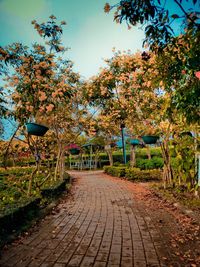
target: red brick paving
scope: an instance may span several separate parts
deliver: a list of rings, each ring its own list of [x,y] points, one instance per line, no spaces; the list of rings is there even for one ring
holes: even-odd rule
[[[2,252],[2,257],[0,261],[0,267],[6,267],[11,266],[20,267],[31,266],[35,267],[39,266],[44,267],[64,267],[68,266],[81,267],[87,267],[91,266],[100,267],[143,267],[147,266],[152,267],[165,266],[162,262],[163,257],[169,257],[167,249],[158,229],[153,224],[149,215],[141,212],[141,207],[138,209],[138,200],[134,198],[130,182],[121,180],[116,178],[111,178],[100,171],[80,172],[72,171],[71,173],[77,180],[72,191],[74,196],[65,199],[58,207],[59,212],[46,217],[37,232],[33,233],[22,240],[22,244],[16,245],[12,245],[6,250]]]

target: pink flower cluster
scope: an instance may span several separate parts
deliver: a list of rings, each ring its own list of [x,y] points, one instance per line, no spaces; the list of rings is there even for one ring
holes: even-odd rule
[[[71,144],[67,146],[65,146],[65,150],[75,149],[79,149],[80,151],[80,147],[76,144]]]
[[[195,74],[195,75],[200,81],[200,71],[197,71]]]

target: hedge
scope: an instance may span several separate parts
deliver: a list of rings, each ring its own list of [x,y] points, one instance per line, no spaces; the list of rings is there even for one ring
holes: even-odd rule
[[[143,182],[152,181],[157,181],[162,179],[162,171],[160,170],[155,170],[157,169],[151,170],[141,170],[137,168],[128,168],[126,169],[125,178],[129,179],[127,180],[135,181],[139,181]]]
[[[66,190],[66,184],[67,180],[66,179],[62,181],[59,181],[56,185],[41,189],[41,193],[42,197],[51,198],[58,197],[62,192]]]
[[[116,167],[112,166],[114,167],[108,166],[104,166],[104,170],[107,174],[118,177],[123,177],[125,176],[126,168],[127,167]]]
[[[147,159],[148,157],[147,152],[147,148],[139,148],[141,149],[137,149],[136,152],[136,158],[138,158]],[[150,153],[152,157],[162,157],[162,155],[161,148],[159,147],[150,147]]]
[[[5,238],[5,235],[7,235],[13,231],[15,228],[15,230],[22,226],[26,221],[28,219],[33,216],[36,216],[39,210],[39,206],[41,198],[34,198],[12,209],[7,210],[5,213],[0,215],[0,238],[1,242],[0,243],[0,248],[3,244],[3,242]]]
[[[154,157],[150,159],[136,159],[136,167],[141,169],[142,170],[159,169],[161,169],[163,167],[164,163],[162,158],[158,157]]]
[[[115,167],[108,166],[104,167],[105,174],[106,173],[112,176],[119,177],[123,177],[129,180],[133,181],[139,181],[143,182],[148,181],[156,181],[161,180],[162,176],[162,172],[163,171],[154,169],[155,170],[141,170],[138,168],[130,168],[123,166],[125,167]]]
[[[47,186],[41,189],[41,197],[29,198],[25,197],[21,202],[16,203],[12,207],[11,205],[5,209],[0,210],[0,248],[11,238],[12,240],[12,234],[20,232],[27,225],[34,219],[42,214],[42,210],[66,190],[68,191],[71,180],[71,176],[67,173],[65,173],[64,180],[60,181],[52,186],[47,185]]]

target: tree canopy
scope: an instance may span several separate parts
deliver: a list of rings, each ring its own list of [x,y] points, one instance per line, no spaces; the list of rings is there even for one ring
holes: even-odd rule
[[[151,49],[161,49],[165,44],[169,42],[174,35],[174,22],[178,22],[179,26],[179,33],[184,31],[185,27],[189,29],[194,28],[200,30],[200,5],[199,1],[195,0],[173,0],[171,1],[177,9],[177,13],[171,13],[169,8],[168,1],[158,0],[121,0],[121,1],[113,5],[107,3],[104,8],[105,12],[109,12],[113,8],[115,11],[114,16],[114,20],[119,23],[126,21],[128,27],[132,26],[141,25],[145,25],[145,33],[146,37],[144,43],[148,43]]]

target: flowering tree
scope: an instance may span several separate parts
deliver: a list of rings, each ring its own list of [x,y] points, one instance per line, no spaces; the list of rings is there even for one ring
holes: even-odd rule
[[[57,150],[58,154],[54,177],[56,179],[57,175],[63,178],[64,165],[64,161],[65,151],[64,147],[68,146],[73,143],[77,142],[78,138],[88,127],[90,120],[91,115],[87,110],[82,95],[82,90],[81,92],[82,84],[78,80],[78,75],[76,79],[77,84],[74,83],[75,88],[73,90],[73,94],[70,98],[68,102],[61,102],[58,100],[58,104],[57,108],[53,110],[47,115],[45,119],[47,124],[51,125],[51,129],[53,133],[52,139],[53,137],[56,141],[57,145]]]
[[[54,179],[56,179],[60,164],[61,154],[61,143],[64,141],[59,137],[64,136],[64,127],[69,127],[64,122],[66,118],[69,118],[73,103],[72,98],[76,93],[79,80],[79,75],[72,70],[73,65],[71,61],[67,60],[62,60],[62,58],[58,57],[58,53],[64,52],[66,50],[61,44],[62,27],[66,22],[62,22],[58,25],[54,16],[51,16],[49,22],[40,24],[34,21],[32,23],[38,32],[43,38],[47,38],[47,46],[38,44],[33,44],[32,49],[17,43],[16,43],[0,50],[1,54],[1,59],[5,64],[1,64],[2,73],[6,75],[7,86],[11,95],[13,107],[12,113],[15,119],[19,123],[19,127],[24,127],[28,121],[46,124],[51,127],[54,133],[53,135],[57,142],[57,161]],[[28,135],[27,138],[32,153],[35,154],[35,149],[38,145],[38,141]],[[30,194],[33,177],[38,169],[38,162],[36,159],[36,168],[30,179],[29,190]],[[6,64],[13,65],[13,73],[9,76],[6,70]],[[69,112],[63,112],[65,108]],[[61,167],[60,172],[61,175]]]
[[[161,146],[163,154],[164,164],[163,177],[164,185],[169,184],[175,184],[174,175],[174,171],[171,165],[171,159],[169,147],[171,138],[174,132],[179,128],[179,134],[183,128],[184,122],[180,120],[180,115],[177,108],[172,105],[174,93],[174,85],[175,87],[174,77],[169,81],[173,81],[173,86],[166,82],[169,77],[168,72],[164,68],[169,68],[168,61],[161,60],[159,56],[149,52],[137,53],[133,55],[129,54],[123,54],[118,52],[109,60],[107,60],[107,68],[102,69],[98,76],[94,77],[88,87],[88,95],[93,103],[101,107],[100,120],[102,115],[107,116],[110,122],[112,120],[120,127],[121,122],[125,123],[134,136],[158,134],[162,137],[162,141]],[[134,148],[131,151],[131,158],[134,159]],[[133,161],[130,165],[134,166]],[[194,184],[194,178],[192,184]]]
[[[183,128],[192,130],[195,134],[197,144],[199,136],[199,130],[197,126],[199,124],[200,114],[199,112],[200,108],[199,81],[200,77],[199,70],[199,59],[200,53],[198,44],[200,40],[199,1],[193,0],[188,1],[176,0],[172,1],[178,10],[175,14],[171,13],[167,8],[165,1],[146,1],[124,0],[111,6],[108,4],[105,5],[105,12],[109,12],[111,9],[115,9],[114,19],[119,23],[126,21],[129,27],[139,24],[144,26],[146,38],[144,43],[147,44],[150,50],[156,52],[154,67],[157,74],[150,79],[154,88],[159,88],[164,97],[163,108],[159,115],[161,119],[160,125],[164,138],[162,145],[163,155],[165,164],[164,167],[164,175],[166,182],[173,183],[173,172],[170,166],[169,143],[169,139],[174,131],[181,133]],[[173,32],[173,24],[174,20],[180,26],[178,34]],[[190,180],[189,184],[193,187],[195,178],[192,179],[188,178]],[[182,164],[182,172],[185,169]],[[181,158],[186,158],[183,154]],[[199,147],[196,143],[196,149]],[[180,154],[183,152],[179,149]],[[148,70],[152,71],[152,67]],[[182,138],[182,142],[186,142]]]
[[[146,38],[144,42],[149,44],[151,49],[161,50],[167,43],[171,42],[172,38],[174,34],[173,26],[175,23],[179,25],[180,30],[184,29],[183,25],[189,28],[199,28],[199,2],[196,0],[188,0],[184,1],[180,0],[173,0],[171,1],[178,13],[171,13],[170,7],[167,5],[166,1],[158,0],[152,0],[148,1],[144,0],[136,1],[138,0],[123,0],[112,5],[106,3],[104,8],[105,12],[109,12],[111,9],[115,9],[114,19],[117,23],[121,23],[125,20],[129,27],[138,25],[143,25],[145,28],[145,34]]]
[[[155,62],[155,55],[150,55],[145,52],[141,54],[139,52],[133,55],[129,53],[114,52],[114,56],[110,59],[106,61],[107,67],[101,70],[99,74],[91,79],[91,81],[88,86],[88,96],[94,105],[98,105],[101,111],[100,112],[101,116],[108,117],[108,122],[114,121],[119,130],[122,125],[134,125],[134,134],[142,135],[141,124],[146,134],[151,133],[155,133],[156,129],[156,121],[158,121],[157,117],[159,117],[159,110],[161,109],[162,97],[158,96],[153,85],[152,74],[157,75],[157,70],[153,67],[152,67]],[[140,124],[140,133],[137,129]]]
[[[113,119],[112,115],[108,114],[105,114],[103,110],[101,110],[96,116],[91,124],[90,132],[95,136],[97,142],[99,142],[99,145],[103,146],[105,150],[108,155],[110,166],[114,165],[113,164],[113,155],[112,155],[115,148],[114,143],[115,145],[115,142],[114,137],[118,135],[119,135],[119,125]]]
[[[176,106],[180,112],[184,115],[189,122],[199,120],[199,82],[198,76],[199,66],[198,61],[200,55],[199,50],[200,32],[199,9],[199,2],[196,0],[185,1],[179,0],[173,0],[174,6],[178,9],[176,14],[171,13],[164,1],[156,1],[158,0],[146,1],[124,0],[111,6],[107,3],[105,6],[105,12],[109,12],[112,9],[116,9],[114,17],[116,21],[121,23],[125,20],[129,26],[136,26],[137,24],[141,24],[145,26],[145,33],[146,37],[145,42],[149,47],[160,55],[161,64],[160,65],[160,69],[167,78],[167,84],[166,88],[173,88],[174,91],[171,104]],[[179,26],[179,32],[175,34],[173,30],[173,22],[176,22]],[[162,70],[162,65],[166,69]],[[190,91],[191,85],[193,89]],[[198,75],[195,77],[195,72]],[[168,64],[165,63],[167,59]]]
[[[188,124],[192,124],[200,121],[200,99],[199,88],[200,84],[199,71],[199,65],[200,49],[198,44],[200,40],[200,32],[193,29],[191,29],[186,31],[184,35],[181,35],[175,38],[174,39],[172,44],[168,44],[163,51],[162,55],[158,55],[157,60],[157,64],[160,72],[163,74],[162,77],[163,84],[168,92],[170,92],[171,96],[171,107],[177,109],[186,119]]]

